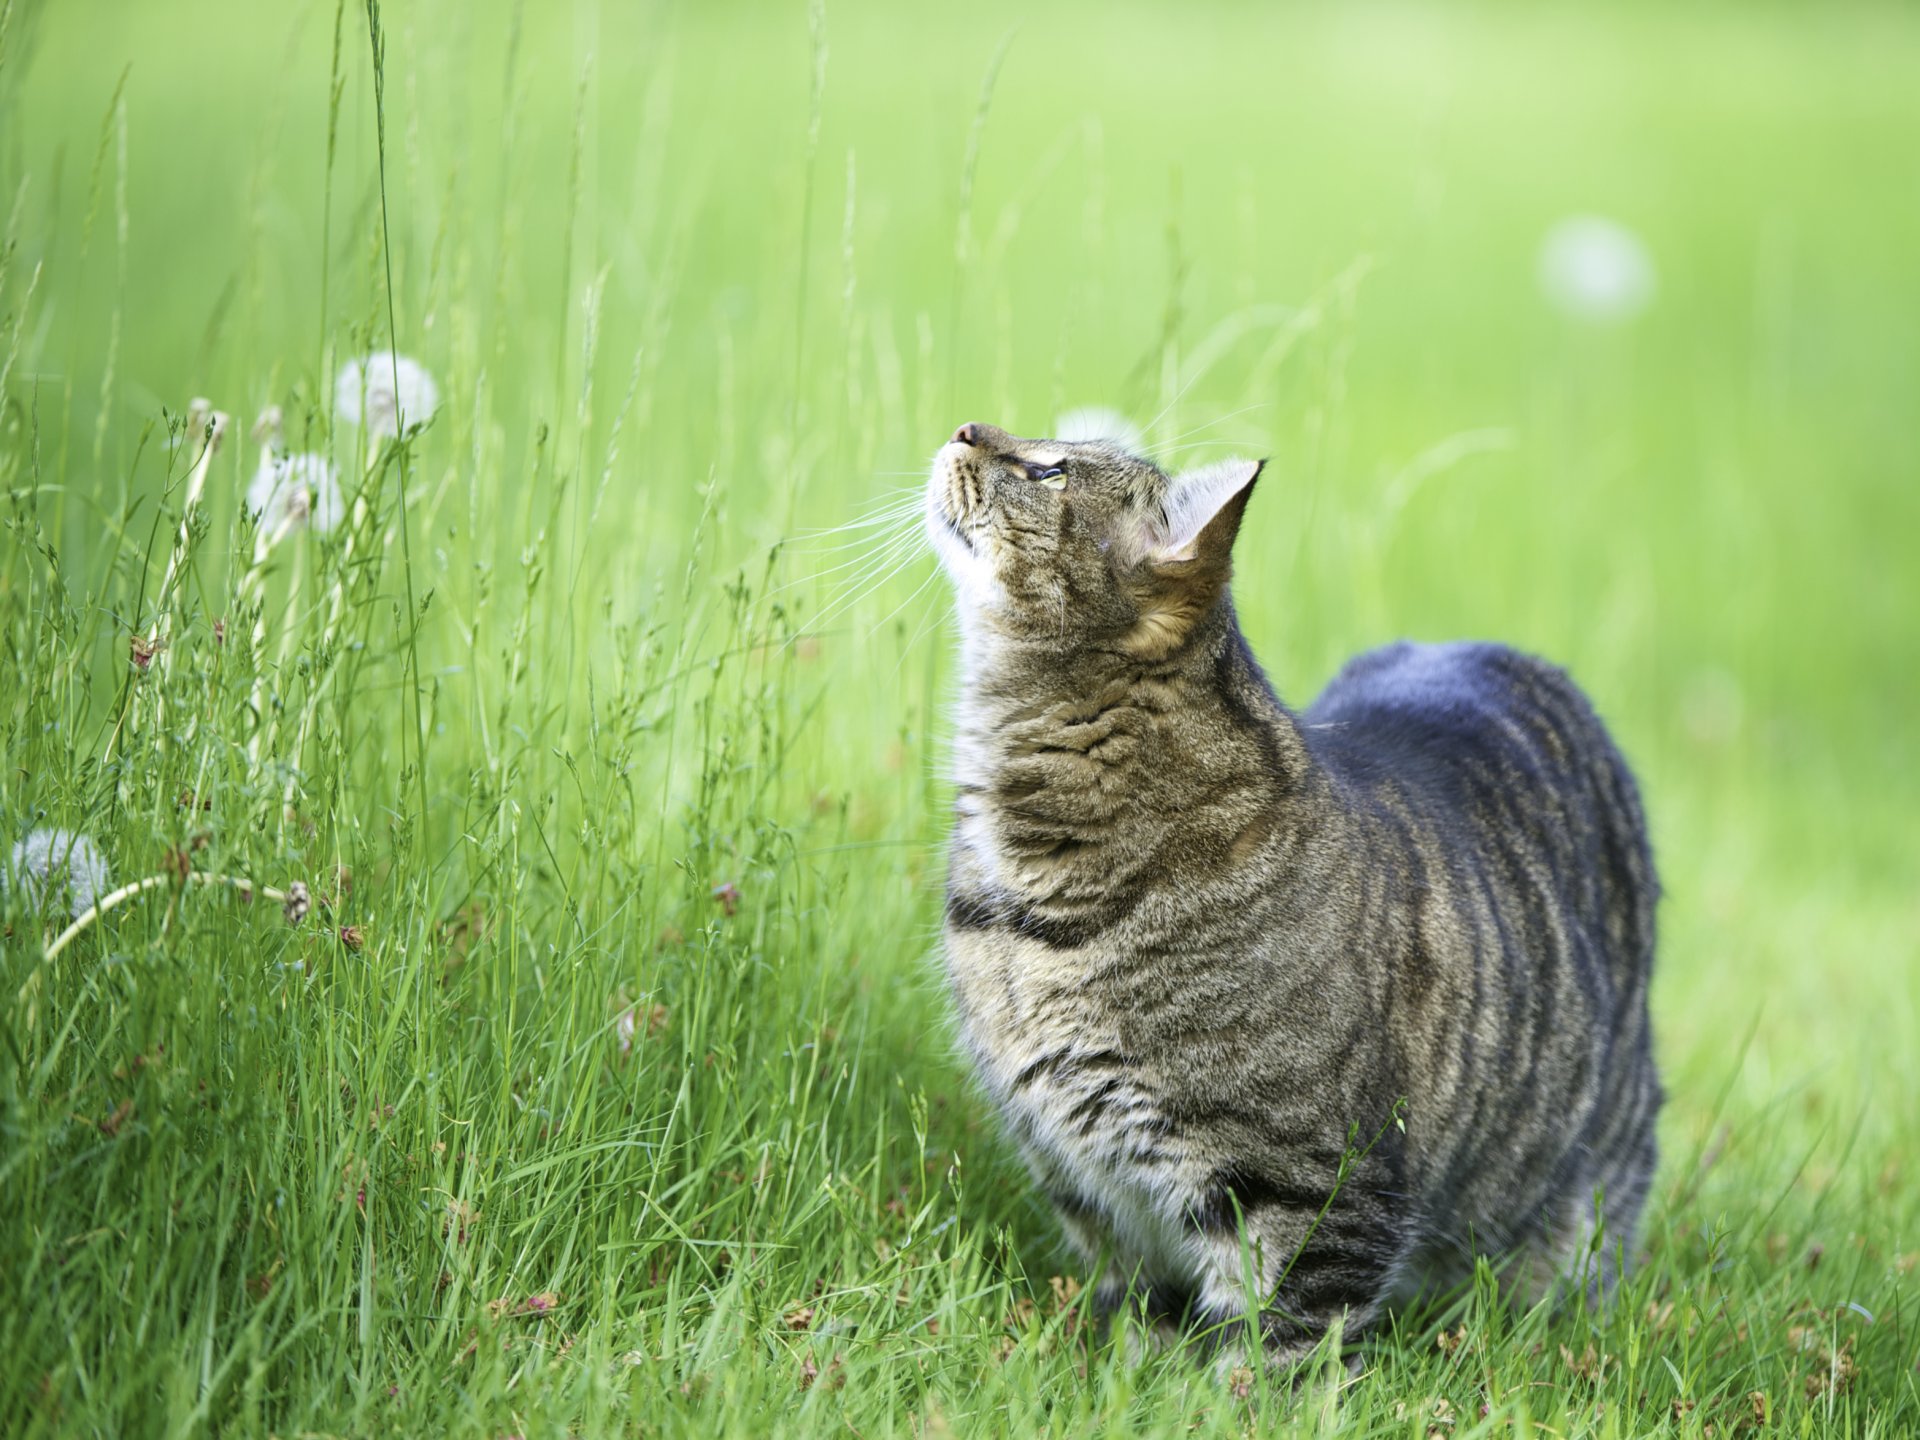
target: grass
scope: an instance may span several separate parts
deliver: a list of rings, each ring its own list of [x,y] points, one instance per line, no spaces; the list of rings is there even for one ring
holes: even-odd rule
[[[1910,1435],[1920,1424],[1920,910],[1913,885],[1920,427],[1917,19],[1892,6],[1051,7],[541,7],[428,0],[380,6],[382,100],[364,7],[0,3],[0,624],[5,838],[53,824],[94,836],[120,884],[188,868],[318,897],[301,922],[230,887],[165,880],[46,956],[63,919],[8,891],[0,995],[0,1428],[12,1434],[1245,1435]],[[936,960],[948,642],[930,561],[805,537],[888,503],[960,419],[1042,432],[1061,407],[1097,401],[1152,418],[1160,443],[1273,455],[1242,546],[1240,609],[1282,693],[1304,702],[1348,653],[1400,635],[1501,637],[1568,662],[1641,770],[1668,888],[1655,1016],[1672,1098],[1641,1272],[1610,1315],[1512,1315],[1482,1286],[1379,1337],[1357,1382],[1237,1394],[1194,1360],[1088,1344],[1076,1270],[949,1045]],[[1638,323],[1582,326],[1541,301],[1533,256],[1557,216],[1614,213],[1647,238],[1661,287]],[[352,519],[256,554],[239,502],[258,455],[246,431],[268,403],[346,475]],[[407,444],[374,448],[333,414],[337,365],[391,341],[435,370],[446,403]],[[233,413],[169,585],[196,438],[172,449],[196,394]],[[143,670],[129,641],[169,639]]]

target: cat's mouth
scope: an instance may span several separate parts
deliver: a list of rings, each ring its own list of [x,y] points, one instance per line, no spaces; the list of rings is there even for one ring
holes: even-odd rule
[[[933,464],[927,495],[927,529],[935,549],[951,569],[976,561],[979,554],[977,534],[979,523],[983,520],[979,478],[970,471],[978,457],[973,448],[957,439],[942,447]]]

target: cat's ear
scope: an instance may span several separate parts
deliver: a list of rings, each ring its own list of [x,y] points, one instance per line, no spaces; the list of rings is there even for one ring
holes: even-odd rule
[[[1182,473],[1172,481],[1163,504],[1165,521],[1149,526],[1147,549],[1149,562],[1159,565],[1174,565],[1198,561],[1224,566],[1229,557],[1252,488],[1266,461],[1226,460]]]
[[[1218,601],[1231,575],[1231,553],[1242,515],[1264,461],[1227,461],[1183,474],[1171,482],[1160,514],[1144,527],[1141,568],[1133,572],[1134,597],[1140,613],[1123,643],[1132,654],[1159,659],[1177,650]]]

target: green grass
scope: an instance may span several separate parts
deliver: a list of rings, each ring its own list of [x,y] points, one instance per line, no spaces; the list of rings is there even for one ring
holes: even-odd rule
[[[0,1002],[0,1430],[10,1434],[750,1435],[1733,1434],[1763,1395],[1772,1433],[1901,1436],[1920,1428],[1920,892],[1915,886],[1920,390],[1920,18],[1896,5],[1438,7],[830,6],[813,39],[803,5],[532,6],[429,0],[384,5],[385,206],[367,16],[361,7],[0,1],[0,621],[4,839],[50,824],[94,835],[120,882],[191,866],[332,898],[300,923],[220,887],[160,885],[45,958],[52,917],[9,892]],[[1069,1258],[950,1046],[936,958],[949,638],[924,556],[861,597],[861,553],[802,538],[886,503],[960,419],[1041,433],[1062,406],[1098,402],[1157,419],[1155,434],[1273,456],[1241,545],[1240,610],[1282,693],[1304,702],[1349,653],[1399,635],[1500,637],[1569,663],[1641,772],[1668,888],[1655,1014],[1671,1099],[1642,1272],[1611,1315],[1515,1316],[1480,1292],[1398,1324],[1347,1389],[1233,1393],[1185,1354],[1135,1362],[1081,1333]],[[1642,233],[1661,271],[1656,304],[1624,328],[1568,322],[1540,299],[1533,256],[1553,219],[1596,209]],[[353,526],[287,541],[256,576],[240,499],[258,456],[246,429],[273,402],[297,447],[332,448],[362,503]],[[389,335],[441,378],[444,409],[404,451],[366,456],[331,415],[332,373]],[[175,584],[163,591],[192,451],[165,444],[196,394],[233,413]],[[142,673],[128,651],[164,617],[172,644]]]

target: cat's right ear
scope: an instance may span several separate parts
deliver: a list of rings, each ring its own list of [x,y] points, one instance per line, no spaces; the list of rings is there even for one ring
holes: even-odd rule
[[[1132,653],[1156,660],[1174,652],[1213,607],[1230,579],[1232,549],[1251,490],[1265,461],[1227,461],[1182,474],[1171,483],[1160,513],[1145,525],[1142,540],[1142,565],[1134,580],[1139,616],[1124,644]]]
[[[1227,460],[1185,472],[1172,481],[1163,505],[1164,519],[1148,528],[1148,560],[1159,567],[1197,562],[1223,565],[1227,562],[1252,488],[1266,461]]]

